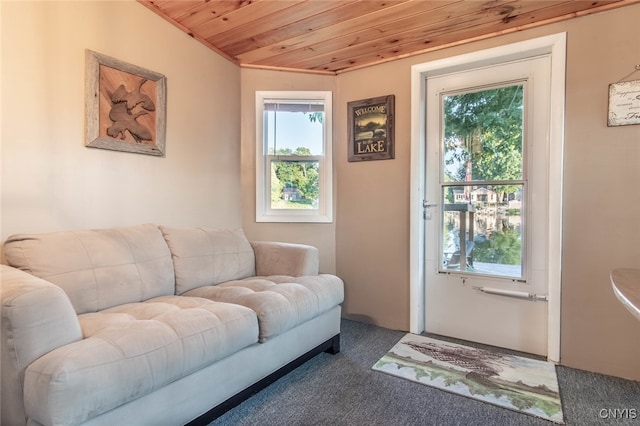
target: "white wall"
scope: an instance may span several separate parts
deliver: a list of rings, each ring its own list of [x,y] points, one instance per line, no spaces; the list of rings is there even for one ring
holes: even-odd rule
[[[1,238],[20,232],[42,232],[66,229],[98,228],[151,222],[171,225],[242,226],[242,207],[240,177],[240,69],[194,40],[134,1],[96,2],[23,2],[2,2],[1,25],[2,44],[1,181]],[[166,154],[164,158],[84,147],[84,122],[85,48],[165,75],[167,79],[167,119]]]

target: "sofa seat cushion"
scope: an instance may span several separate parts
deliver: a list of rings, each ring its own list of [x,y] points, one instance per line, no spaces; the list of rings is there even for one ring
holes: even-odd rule
[[[32,363],[26,370],[24,393],[26,411],[29,417],[42,424],[70,425],[79,423],[153,391],[256,342],[259,338],[256,314],[246,307],[197,298],[174,296],[163,296],[139,303],[133,303],[79,316],[84,339],[53,350]]]
[[[341,279],[333,275],[321,274],[320,275],[295,277],[278,275],[279,276],[255,277],[230,281],[214,286],[204,286],[189,291],[184,295],[201,297],[220,302],[227,302],[242,305],[252,309],[257,314],[260,330],[259,338],[261,342],[287,331],[329,310],[343,302],[344,297],[343,284]]]

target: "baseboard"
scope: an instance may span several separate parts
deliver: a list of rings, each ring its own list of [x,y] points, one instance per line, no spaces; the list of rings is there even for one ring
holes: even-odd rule
[[[185,426],[206,426],[214,420],[287,374],[322,352],[326,352],[332,354],[337,354],[340,350],[340,333],[324,342],[252,385],[233,396],[190,422]]]

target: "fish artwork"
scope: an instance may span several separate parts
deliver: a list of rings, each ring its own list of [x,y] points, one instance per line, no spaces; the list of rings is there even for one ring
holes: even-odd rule
[[[151,111],[155,111],[155,105],[149,96],[141,92],[141,87],[148,79],[142,78],[135,89],[129,93],[122,83],[115,91],[111,97],[112,106],[109,113],[109,117],[113,124],[107,128],[107,135],[113,138],[125,139],[127,130],[137,143],[152,140],[152,134],[149,129],[137,121],[138,117],[148,114]]]

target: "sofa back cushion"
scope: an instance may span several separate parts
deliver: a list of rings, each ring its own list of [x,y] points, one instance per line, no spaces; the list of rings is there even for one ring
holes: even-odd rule
[[[160,226],[173,257],[176,283],[176,294],[181,294],[192,289],[208,285],[215,285],[226,281],[244,278],[255,275],[255,259],[253,250],[242,230],[195,228],[175,228]]]
[[[175,294],[175,281],[171,253],[157,225],[147,224],[130,227],[96,230],[66,231],[42,234],[20,234],[9,237],[4,245],[4,252],[10,265],[56,284],[66,292],[77,314],[97,311],[125,303],[140,302],[154,297]]]

